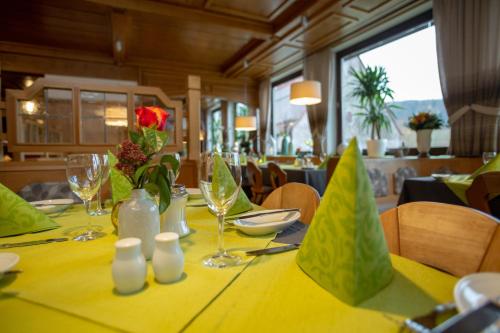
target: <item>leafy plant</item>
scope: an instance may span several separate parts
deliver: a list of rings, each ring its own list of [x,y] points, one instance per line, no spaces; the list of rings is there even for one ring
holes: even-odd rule
[[[436,114],[429,112],[421,112],[415,115],[414,113],[409,119],[408,126],[411,129],[416,131],[424,129],[440,129],[443,125],[443,120]]]
[[[388,87],[389,81],[385,69],[382,67],[375,66],[373,69],[369,66],[358,71],[351,67],[350,72],[354,79],[352,96],[358,99],[360,104],[357,106],[364,111],[355,113],[356,116],[363,117],[362,127],[369,132],[371,139],[380,139],[382,130],[391,131],[390,119],[387,115],[393,114],[393,110],[399,107],[395,105],[388,105],[387,100],[393,100],[393,90]]]

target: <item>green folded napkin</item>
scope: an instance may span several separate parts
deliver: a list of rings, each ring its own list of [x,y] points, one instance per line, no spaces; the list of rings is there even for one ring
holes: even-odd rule
[[[481,174],[485,173],[490,172],[500,171],[500,154],[497,154],[494,159],[493,159],[486,164],[477,169],[475,172],[470,175],[453,175],[444,180],[444,182],[453,193],[462,201],[466,204],[469,204],[466,195],[466,191],[471,185],[475,178]]]
[[[326,169],[329,161],[331,157],[332,156],[328,156],[318,165],[317,169]]]
[[[473,179],[468,175],[452,175],[443,181],[453,193],[462,201],[468,205],[468,201],[466,197],[466,191],[471,185],[474,179]]]
[[[354,137],[340,159],[297,255],[296,260],[301,269],[321,286],[339,299],[351,305],[355,305],[373,296],[391,282],[393,271],[390,258],[370,181],[361,155],[358,148],[357,141]]]
[[[6,187],[0,183],[0,237],[10,236],[43,231],[58,228],[58,224]]]
[[[474,179],[479,175],[488,172],[500,171],[500,154],[497,154],[493,159],[486,164],[477,169],[475,172],[470,175],[470,179]]]
[[[233,193],[237,186],[226,164],[220,155],[215,155],[213,171],[212,188],[213,191],[223,191],[229,193]],[[252,209],[252,205],[250,201],[246,195],[243,190],[240,190],[238,196],[235,203],[230,209],[226,215],[233,215],[242,213],[248,211]]]
[[[112,194],[112,200],[115,205],[118,202],[129,198],[133,187],[125,176],[118,170],[114,167],[118,161],[118,160],[114,154],[108,151],[108,159],[110,167],[110,176],[109,176],[111,184]]]

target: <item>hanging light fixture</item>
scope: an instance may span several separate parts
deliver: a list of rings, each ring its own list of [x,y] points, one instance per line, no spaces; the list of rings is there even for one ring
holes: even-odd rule
[[[313,105],[317,104],[321,102],[321,83],[318,81],[309,80],[305,80],[300,82],[292,83],[291,87],[290,98],[290,103],[296,105]]]
[[[243,131],[253,131],[257,129],[256,124],[256,117],[254,116],[239,116],[235,118],[235,126],[236,130]]]

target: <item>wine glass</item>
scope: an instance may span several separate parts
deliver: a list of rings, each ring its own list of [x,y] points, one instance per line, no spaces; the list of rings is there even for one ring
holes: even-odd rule
[[[98,215],[96,216],[105,215],[109,213],[109,212],[105,210],[102,206],[101,196],[102,188],[108,180],[110,172],[110,167],[107,154],[98,154],[99,158],[101,167],[101,184],[99,187],[97,194],[97,207],[95,211],[90,212],[90,215]]]
[[[204,265],[210,267],[220,268],[237,265],[241,262],[241,257],[227,252],[224,248],[223,234],[224,230],[224,216],[234,204],[238,196],[241,186],[241,172],[240,157],[238,153],[209,153],[201,154],[200,175],[200,180],[199,182],[201,191],[208,204],[209,208],[216,213],[218,220],[218,251],[214,254],[205,257],[203,261]]]
[[[72,238],[77,241],[90,241],[104,236],[105,234],[94,228],[91,224],[89,207],[91,200],[97,193],[101,184],[102,169],[101,168],[101,161],[98,154],[72,154],[67,156],[66,167],[66,173],[68,182],[71,190],[79,197],[83,200],[88,216],[88,225],[84,228],[84,232]]]
[[[495,152],[483,152],[482,156],[483,162],[483,164],[486,164],[493,159],[494,159],[497,153]]]

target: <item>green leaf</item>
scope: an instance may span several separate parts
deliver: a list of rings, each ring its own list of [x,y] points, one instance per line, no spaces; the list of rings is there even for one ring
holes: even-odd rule
[[[135,144],[139,144],[139,142],[141,138],[142,137],[140,133],[130,130],[129,131],[129,136],[131,141]]]
[[[170,204],[170,198],[171,194],[170,191],[170,187],[166,178],[162,176],[161,176],[159,177],[158,178],[158,182],[160,197],[159,210],[160,214],[162,213],[167,209]]]
[[[166,132],[157,131],[157,130],[145,127],[143,127],[144,140],[149,149],[150,148],[151,152],[156,153],[162,150],[162,148],[166,145],[168,137]]]
[[[179,170],[179,162],[174,156],[167,154],[168,155],[163,155],[160,161],[161,164],[165,164],[165,163],[169,164],[174,174],[177,175],[177,174]]]
[[[140,180],[143,175],[147,170],[150,166],[150,165],[151,164],[147,163],[142,166],[138,168],[134,174],[134,179],[133,179],[135,184],[139,184],[140,182]]]
[[[144,185],[144,189],[146,189],[151,196],[154,196],[158,194],[160,190],[159,186],[156,184],[152,182],[151,182]]]

